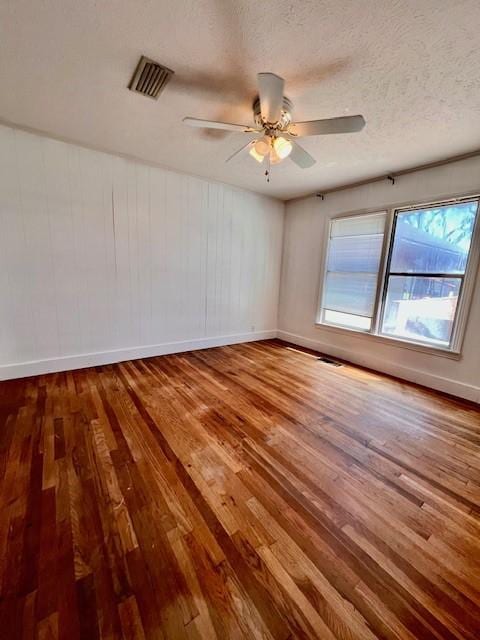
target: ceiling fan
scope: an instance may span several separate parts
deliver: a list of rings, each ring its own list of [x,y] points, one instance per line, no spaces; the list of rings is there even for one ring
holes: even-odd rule
[[[272,73],[258,73],[259,94],[254,102],[253,107],[255,126],[251,127],[245,125],[212,121],[189,117],[184,117],[183,122],[194,127],[218,129],[252,134],[256,137],[248,142],[226,159],[226,163],[244,151],[248,151],[251,156],[261,164],[266,160],[267,166],[265,174],[269,180],[270,166],[278,163],[288,157],[298,166],[303,169],[313,166],[316,160],[296,142],[297,138],[308,136],[357,132],[363,129],[365,121],[362,115],[347,116],[301,122],[292,122],[292,103],[284,94],[284,79]]]

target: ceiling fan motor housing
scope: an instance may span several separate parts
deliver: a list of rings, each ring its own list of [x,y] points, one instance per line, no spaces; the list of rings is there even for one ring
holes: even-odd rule
[[[257,96],[253,104],[254,120],[257,125],[263,128],[276,130],[274,129],[284,130],[288,127],[292,120],[292,116],[293,104],[287,97],[283,96],[283,100],[280,120],[277,122],[267,122],[262,119],[261,112],[260,98]]]

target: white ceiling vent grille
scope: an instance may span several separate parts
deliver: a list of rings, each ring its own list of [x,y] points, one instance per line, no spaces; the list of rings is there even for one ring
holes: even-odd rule
[[[157,99],[174,72],[160,64],[142,55],[128,88],[133,91],[140,93],[150,98]]]

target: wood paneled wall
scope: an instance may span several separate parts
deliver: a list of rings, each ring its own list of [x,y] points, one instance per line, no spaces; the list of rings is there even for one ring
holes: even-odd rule
[[[174,350],[172,342],[192,347],[273,335],[276,328],[284,211],[283,203],[248,192],[71,145],[0,126],[0,378],[102,362]],[[70,357],[90,353],[88,361]]]

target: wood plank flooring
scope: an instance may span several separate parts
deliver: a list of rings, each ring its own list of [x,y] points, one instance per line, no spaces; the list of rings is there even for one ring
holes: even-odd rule
[[[480,635],[480,413],[475,407],[351,366],[336,368],[320,363],[314,356],[273,340],[168,356],[0,383],[0,638],[5,639],[162,639],[319,638],[323,640],[478,639]]]

